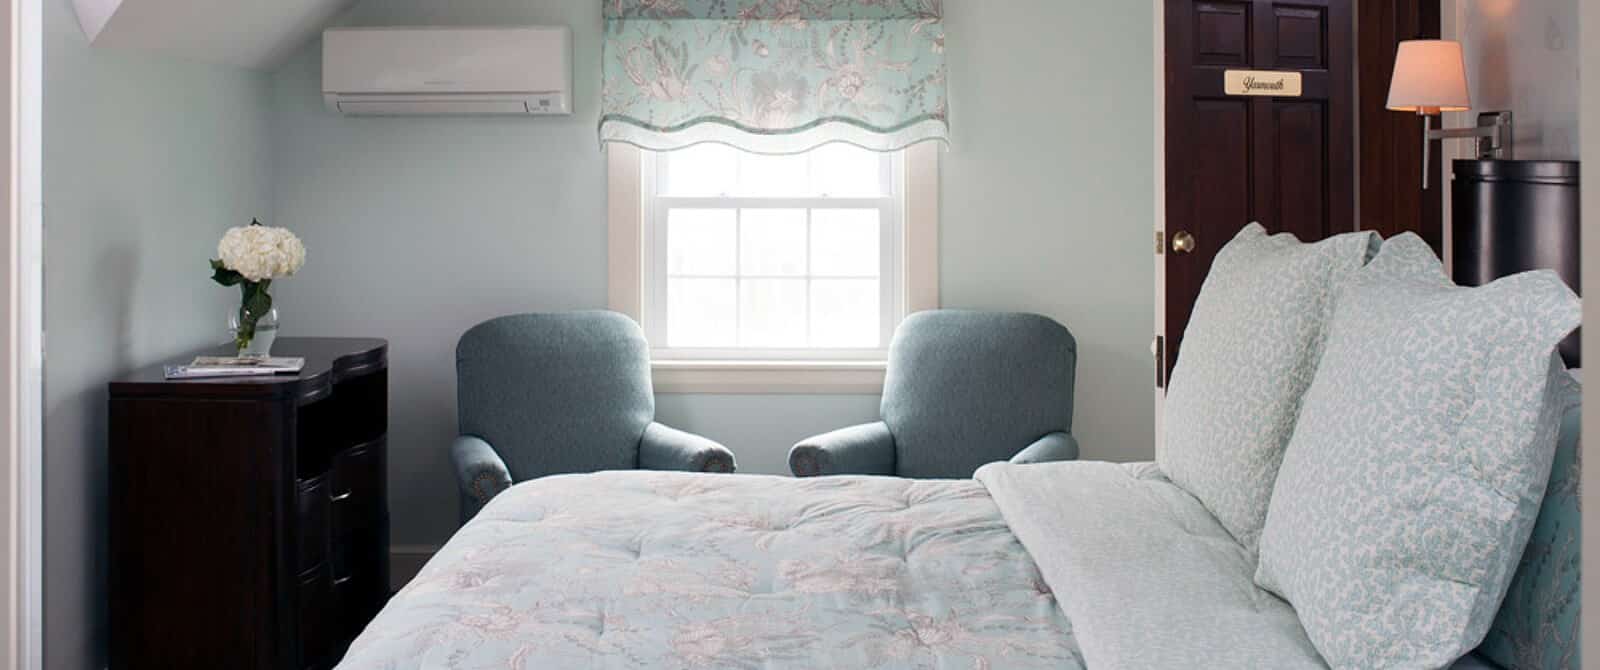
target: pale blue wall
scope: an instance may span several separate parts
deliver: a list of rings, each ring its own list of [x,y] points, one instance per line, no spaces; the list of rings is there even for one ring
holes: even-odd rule
[[[446,449],[454,431],[453,346],[460,333],[480,320],[511,312],[605,307],[606,297],[605,160],[597,145],[600,3],[593,0],[367,0],[343,20],[350,25],[566,24],[575,30],[575,114],[566,118],[451,119],[443,118],[353,119],[330,114],[320,99],[320,45],[312,44],[274,76],[274,199],[278,222],[300,232],[311,252],[303,274],[277,286],[287,334],[386,336],[391,340],[391,500],[396,544],[436,544],[455,528],[455,502]],[[1039,311],[1063,321],[1077,334],[1081,346],[1076,428],[1088,457],[1123,460],[1152,457],[1151,340],[1153,304],[1153,18],[1149,1],[947,0],[955,142],[945,159],[941,288],[946,306]],[[735,449],[745,472],[783,473],[787,446],[810,434],[876,418],[875,396],[662,396],[658,415],[663,421],[722,440]]]
[[[121,373],[227,337],[222,328],[230,293],[210,283],[207,263],[224,228],[270,216],[269,82],[265,75],[89,48],[67,0],[45,0],[43,132],[45,251],[44,583],[46,668],[104,668],[106,539],[106,382]]]

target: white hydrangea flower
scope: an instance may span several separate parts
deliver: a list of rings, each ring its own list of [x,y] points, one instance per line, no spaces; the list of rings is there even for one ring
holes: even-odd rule
[[[304,244],[288,229],[253,225],[233,228],[227,231],[218,246],[218,254],[225,268],[237,272],[251,283],[293,275],[303,267],[306,255]]]

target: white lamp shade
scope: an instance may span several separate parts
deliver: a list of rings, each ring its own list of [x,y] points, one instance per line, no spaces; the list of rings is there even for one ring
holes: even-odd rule
[[[1443,111],[1456,112],[1469,110],[1471,106],[1461,43],[1447,40],[1410,40],[1399,43],[1387,104],[1389,110],[1435,114]]]

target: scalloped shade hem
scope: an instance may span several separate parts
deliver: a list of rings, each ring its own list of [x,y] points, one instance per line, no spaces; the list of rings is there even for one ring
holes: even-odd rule
[[[802,130],[780,133],[753,132],[723,123],[707,122],[669,131],[651,129],[624,120],[606,120],[600,125],[601,144],[615,143],[628,144],[647,150],[661,152],[673,151],[707,143],[723,144],[751,153],[770,155],[789,155],[803,153],[827,144],[844,143],[877,152],[894,152],[922,142],[937,141],[948,145],[948,125],[943,119],[927,119],[891,132],[872,130],[847,122],[828,122]]]

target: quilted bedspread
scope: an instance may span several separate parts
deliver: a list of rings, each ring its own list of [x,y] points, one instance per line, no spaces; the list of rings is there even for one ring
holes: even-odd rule
[[[641,472],[551,477],[519,485],[501,494],[457,534],[388,605],[353,644],[341,669],[755,668],[1083,668],[1073,631],[1035,563],[1012,532],[984,486],[976,481],[919,481],[860,477],[812,479]]]

